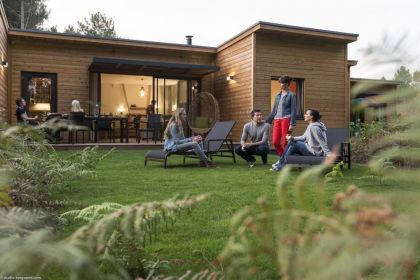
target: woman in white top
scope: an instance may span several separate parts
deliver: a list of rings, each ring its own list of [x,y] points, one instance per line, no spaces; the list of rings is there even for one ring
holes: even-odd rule
[[[71,112],[84,112],[84,111],[81,107],[80,102],[77,100],[73,100],[71,106]]]

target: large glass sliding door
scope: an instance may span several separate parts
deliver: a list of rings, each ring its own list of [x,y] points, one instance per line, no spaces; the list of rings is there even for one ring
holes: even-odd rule
[[[168,120],[174,110],[181,107],[188,111],[188,103],[193,99],[193,94],[198,92],[199,88],[199,80],[170,79],[148,76],[109,74],[102,73],[98,76],[92,74],[92,87],[98,89],[91,92],[92,104],[91,112],[95,114],[114,115],[147,115],[147,108],[151,105],[153,100],[156,101],[154,107],[153,114],[161,114],[164,119]]]
[[[156,94],[157,108],[156,113],[161,114],[165,116],[170,116],[175,109],[182,107],[188,109],[189,92],[188,87],[188,81],[186,80],[165,79],[161,78],[155,78],[155,90]]]

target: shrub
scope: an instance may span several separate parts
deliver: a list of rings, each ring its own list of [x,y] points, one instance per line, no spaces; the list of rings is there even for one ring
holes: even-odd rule
[[[87,148],[74,154],[67,158],[60,157],[55,151],[50,144],[45,141],[41,130],[36,128],[21,126],[17,126],[4,129],[0,134],[0,158],[2,165],[10,170],[11,177],[9,194],[16,206],[51,208],[52,204],[50,200],[51,189],[61,187],[65,187],[76,178],[83,176],[94,176],[96,165],[104,156],[100,156],[97,152],[97,148]]]

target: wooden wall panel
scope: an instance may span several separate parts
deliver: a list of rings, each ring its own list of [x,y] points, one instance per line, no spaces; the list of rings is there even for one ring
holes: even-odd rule
[[[8,121],[9,117],[9,100],[7,92],[8,88],[8,68],[3,68],[5,67],[0,66],[0,122],[4,121]],[[0,61],[8,61],[8,46],[7,25],[7,21],[2,7],[0,3]]]
[[[93,44],[72,43],[70,47],[63,43],[46,40],[31,40],[11,37],[11,50],[10,55],[13,60],[13,64],[11,76],[11,82],[12,86],[11,91],[12,99],[18,98],[21,94],[21,71],[38,72],[57,73],[57,89],[58,111],[65,113],[70,111],[71,100],[76,99],[80,100],[82,106],[85,111],[88,111],[89,91],[89,67],[92,62],[93,57],[102,57],[124,59],[161,61],[166,62],[193,64],[201,64],[214,65],[215,59],[215,54],[209,53],[190,52],[179,50],[166,50],[158,49],[125,47],[105,46],[99,47]]]
[[[270,104],[270,81],[272,77],[286,75],[304,79],[305,94],[304,99],[304,108],[314,108],[319,110],[327,127],[348,127],[349,120],[348,107],[349,92],[347,66],[347,47],[345,43],[330,41],[322,41],[314,39],[285,36],[278,36],[271,34],[257,33],[255,47],[256,52],[255,65],[255,85],[253,106],[262,109],[265,116],[271,111]],[[295,133],[300,134],[306,129],[306,123],[302,120],[298,120]]]
[[[252,74],[253,64],[253,35],[250,35],[217,53],[216,65],[220,67],[220,71],[214,73],[214,94],[219,103],[221,116],[221,120],[234,120],[237,122],[233,130],[233,137],[234,141],[239,141],[242,131],[243,125],[250,120],[249,114],[252,109],[252,92],[253,78]],[[227,81],[226,78],[229,75],[234,75],[234,81]]]

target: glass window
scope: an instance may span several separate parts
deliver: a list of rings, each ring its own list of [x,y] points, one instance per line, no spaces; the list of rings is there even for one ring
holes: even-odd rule
[[[298,78],[294,78],[290,86],[290,90],[295,93],[296,97],[296,118],[301,119],[303,119],[304,111],[304,79]],[[275,96],[281,91],[280,84],[278,81],[278,77],[273,77],[271,80],[271,94],[270,111],[274,104],[274,102]]]
[[[38,113],[44,113],[57,112],[57,94],[56,90],[57,86],[56,82],[57,80],[56,74],[22,72],[22,96],[27,102],[27,108],[29,112]]]

